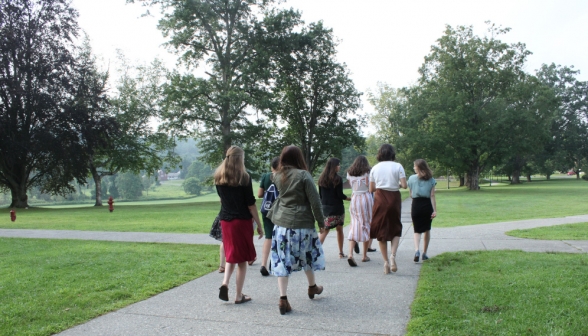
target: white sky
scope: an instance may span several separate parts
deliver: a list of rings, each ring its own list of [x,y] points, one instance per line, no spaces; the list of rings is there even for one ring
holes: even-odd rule
[[[392,0],[290,0],[282,5],[300,10],[306,23],[322,20],[325,26],[333,29],[335,36],[341,40],[339,47],[338,60],[347,64],[358,91],[365,92],[376,87],[377,82],[385,82],[395,87],[409,86],[415,83],[418,77],[417,70],[433,44],[443,33],[445,25],[473,25],[477,34],[482,35],[487,30],[484,21],[489,20],[498,25],[512,28],[511,32],[501,38],[507,42],[523,42],[533,54],[528,58],[527,71],[532,72],[544,63],[554,63],[568,66],[573,65],[582,72],[577,78],[588,81],[588,1],[582,0],[492,0],[398,1]],[[176,57],[168,53],[161,45],[165,41],[157,27],[157,18],[139,16],[146,11],[140,4],[125,4],[125,0],[72,0],[72,6],[80,11],[79,24],[89,35],[94,52],[113,64],[115,60],[115,49],[121,49],[127,57],[134,61],[149,62],[156,57],[163,59],[170,67],[174,67]],[[364,100],[363,111],[369,113],[374,109]],[[151,13],[158,14],[159,8],[152,8]]]

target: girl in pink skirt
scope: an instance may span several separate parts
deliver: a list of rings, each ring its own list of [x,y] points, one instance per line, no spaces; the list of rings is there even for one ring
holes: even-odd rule
[[[366,157],[362,155],[357,157],[347,172],[347,178],[353,191],[350,207],[351,223],[348,238],[350,242],[349,246],[350,250],[348,261],[350,266],[358,266],[353,257],[353,250],[356,242],[363,242],[363,255],[362,262],[366,262],[370,260],[367,254],[370,237],[370,225],[372,218],[373,199],[372,195],[369,191],[369,173],[371,169]]]

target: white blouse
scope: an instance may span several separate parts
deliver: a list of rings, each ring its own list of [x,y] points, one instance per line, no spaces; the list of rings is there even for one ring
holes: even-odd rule
[[[393,161],[384,161],[380,162],[373,167],[370,173],[369,178],[370,182],[374,182],[377,189],[381,189],[391,191],[398,191],[400,187],[400,179],[406,178],[405,172],[401,164]]]

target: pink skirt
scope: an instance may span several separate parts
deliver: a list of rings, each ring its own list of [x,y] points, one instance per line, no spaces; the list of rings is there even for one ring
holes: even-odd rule
[[[235,264],[243,262],[253,261],[256,257],[256,253],[253,241],[253,219],[234,219],[230,221],[221,220],[222,234],[223,243],[225,252],[226,262]]]

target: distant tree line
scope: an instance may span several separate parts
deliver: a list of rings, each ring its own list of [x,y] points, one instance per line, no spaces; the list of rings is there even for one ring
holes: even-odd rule
[[[519,176],[527,176],[530,181],[531,174],[544,174],[548,178],[556,171],[574,171],[579,179],[580,170],[588,170],[588,82],[576,80],[577,72],[572,66],[544,65],[533,74],[525,72],[526,58],[531,54],[523,43],[508,44],[498,39],[510,30],[488,23],[488,35],[483,37],[475,35],[472,27],[447,27],[444,34],[431,49],[419,71],[420,77],[415,86],[396,89],[384,84],[379,85],[377,91],[367,95],[377,112],[371,121],[377,129],[376,138],[380,141],[387,141],[397,145],[400,157],[409,166],[415,158],[426,158],[442,172],[449,170],[462,178],[462,183],[472,190],[478,190],[480,174],[492,171],[510,176],[513,183],[520,183]]]

